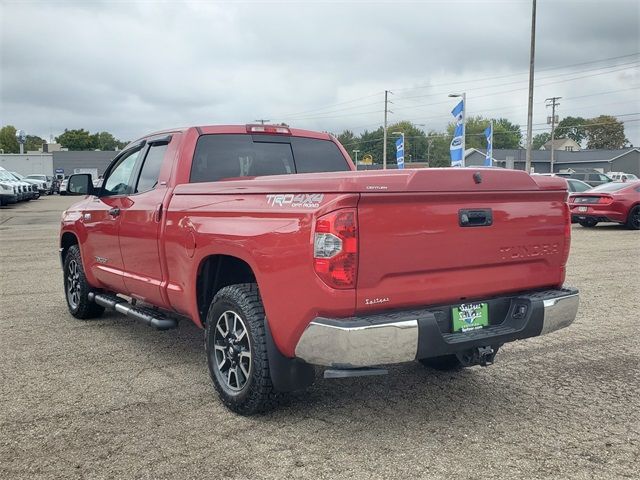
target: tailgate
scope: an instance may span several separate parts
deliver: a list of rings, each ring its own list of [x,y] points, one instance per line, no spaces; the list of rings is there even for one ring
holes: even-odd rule
[[[532,181],[529,190],[474,190],[473,185],[465,191],[437,191],[413,192],[363,193],[358,205],[359,245],[359,265],[357,295],[357,311],[376,309],[463,302],[468,299],[482,299],[507,293],[562,285],[564,278],[564,266],[568,252],[569,235],[565,190],[536,188],[536,183]]]

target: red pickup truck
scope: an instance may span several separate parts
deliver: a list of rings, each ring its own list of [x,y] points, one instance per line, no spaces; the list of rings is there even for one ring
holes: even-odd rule
[[[107,307],[161,329],[176,328],[178,319],[186,317],[204,329],[206,354],[212,381],[224,404],[238,413],[249,414],[273,407],[290,391],[306,388],[315,380],[315,366],[325,366],[325,378],[385,373],[384,365],[417,360],[431,367],[450,368],[491,364],[499,347],[507,342],[545,334],[570,325],[578,313],[578,290],[563,286],[570,245],[571,222],[565,180],[510,170],[482,168],[357,171],[343,147],[331,135],[274,125],[192,127],[152,134],[129,145],[110,164],[98,189],[88,174],[72,175],[66,193],[85,197],[63,213],[60,240],[66,298],[72,316],[82,319],[97,317]]]

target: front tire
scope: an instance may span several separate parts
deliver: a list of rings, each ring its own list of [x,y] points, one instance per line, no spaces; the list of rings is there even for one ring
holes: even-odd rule
[[[626,224],[627,228],[633,230],[640,230],[640,205],[636,205],[629,213]]]
[[[80,251],[78,245],[72,245],[68,250],[64,260],[64,279],[65,297],[67,301],[68,309],[72,316],[79,319],[89,319],[98,317],[105,311],[103,307],[89,300],[88,295],[92,289],[88,283],[85,276]]]
[[[271,381],[266,339],[264,309],[256,283],[231,285],[223,288],[213,298],[208,312],[205,333],[205,348],[210,375],[216,390],[223,404],[231,410],[242,415],[250,415],[267,411],[277,407],[285,398],[284,394],[275,390]]]
[[[591,228],[595,227],[598,223],[598,221],[592,218],[587,218],[583,220],[579,220],[579,224],[584,227],[587,228]]]

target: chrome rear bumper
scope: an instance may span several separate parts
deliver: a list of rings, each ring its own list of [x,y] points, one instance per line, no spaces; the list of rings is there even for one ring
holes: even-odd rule
[[[316,318],[307,326],[296,347],[295,356],[311,364],[342,368],[359,367],[399,363],[454,353],[478,346],[497,345],[516,340],[546,334],[569,326],[576,317],[579,303],[579,295],[577,289],[551,290],[506,298],[501,301],[510,302],[507,315],[504,319],[491,319],[490,326],[467,333],[444,332],[436,319],[436,311],[443,311],[451,307],[385,313],[363,317],[342,319]],[[526,316],[518,317],[515,313],[516,307],[526,306]]]

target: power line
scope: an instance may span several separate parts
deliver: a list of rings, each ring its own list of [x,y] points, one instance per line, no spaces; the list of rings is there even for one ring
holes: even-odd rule
[[[552,66],[538,69],[538,71],[546,71],[560,69],[569,68],[608,61],[631,57],[640,55],[640,51],[635,53],[586,62],[576,63],[576,64]],[[470,80],[460,80],[462,81],[451,82],[440,84],[400,88],[396,88],[395,91],[401,92],[399,91],[413,90],[425,88],[429,88],[467,83]],[[474,82],[480,82],[488,80],[507,78],[514,76],[523,75],[528,73],[528,69],[523,71],[497,76],[478,78],[473,79]],[[604,66],[599,68],[605,68]]]
[[[324,106],[282,115],[275,115],[274,118],[290,119],[305,114],[315,112],[320,112],[317,114],[321,115],[332,112],[325,111],[337,106],[352,104],[361,100],[379,96],[384,92],[380,91],[376,93],[344,101],[328,104]],[[464,80],[442,84],[428,85],[413,87],[398,88],[396,90],[400,91],[413,90],[421,88],[431,88],[466,83],[470,81],[477,82],[511,77],[520,75],[524,72],[518,72],[512,74]],[[585,62],[583,62],[567,65],[561,65],[543,68],[539,70],[545,71],[570,68],[578,66],[588,65],[637,56],[640,52],[635,53]],[[358,108],[369,105],[377,104],[377,102],[347,108],[347,109]],[[613,68],[621,65],[603,66],[595,69]],[[490,88],[490,86],[480,87],[483,88]],[[571,72],[566,74],[572,74]]]
[[[616,69],[609,72],[600,72],[592,75],[598,75],[616,72],[618,71],[625,70],[629,67],[637,66],[640,64],[638,60],[621,64],[587,69],[575,72],[563,73],[538,77],[537,81],[560,77],[593,71],[608,69]],[[490,85],[480,86],[471,89],[468,91],[473,91],[490,88],[494,88],[522,84],[522,80],[516,81]],[[440,96],[446,93],[444,92],[438,92],[434,93],[405,97],[399,97],[399,99],[404,100],[429,97],[434,96]],[[579,79],[584,77],[575,77]],[[625,67],[621,69],[620,67]]]

